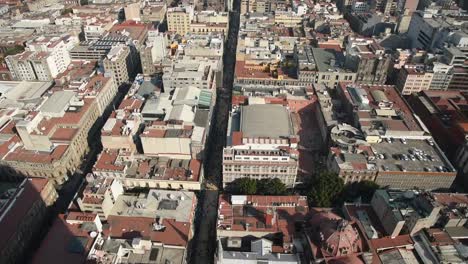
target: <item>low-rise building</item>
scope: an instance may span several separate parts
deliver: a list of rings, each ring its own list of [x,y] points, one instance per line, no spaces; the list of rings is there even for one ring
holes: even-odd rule
[[[107,178],[103,177],[96,177],[91,173],[86,176],[87,184],[86,188],[83,190],[82,197],[77,197],[77,202],[81,211],[91,213],[97,214],[101,219],[105,220],[109,215],[118,197],[124,193],[123,187],[120,181],[111,177]]]
[[[241,238],[249,236],[253,236],[259,238],[279,233],[282,235],[280,239],[276,240],[269,250],[262,253],[273,258],[276,257],[271,253],[283,254],[294,263],[295,258],[297,262],[297,257],[292,254],[294,252],[295,230],[294,226],[304,222],[309,211],[307,203],[307,198],[302,196],[270,196],[248,195],[230,195],[224,194],[219,197],[217,231],[217,237],[225,243],[226,241],[222,238],[227,238],[227,243],[231,243],[232,247],[239,247],[234,251],[242,250],[240,243]],[[235,252],[228,252],[221,248],[218,252],[218,260],[222,263],[231,263],[231,261],[236,259],[235,255],[241,254],[237,260],[239,261],[246,257],[249,253]],[[257,240],[257,242],[253,242],[253,246],[262,244],[267,245],[272,242],[267,241]],[[261,258],[254,253],[251,258]]]
[[[384,48],[379,45],[375,40],[368,40],[354,39],[349,41],[347,47],[347,51],[345,64],[349,68],[356,72],[356,83],[373,84],[385,84],[391,61],[391,57],[390,54],[386,54]]]
[[[221,60],[217,59],[207,60],[191,60],[187,59],[178,60],[168,67],[164,68],[163,77],[163,84],[166,89],[172,89],[190,86],[194,86],[200,89],[215,90],[217,86],[221,84]]]
[[[432,134],[435,140],[448,157],[459,171],[459,175],[465,182],[468,171],[467,160],[468,154],[466,146],[468,131],[468,120],[461,110],[468,105],[468,94],[463,91],[452,90],[444,91],[434,91],[428,90],[412,96],[409,100],[415,112],[421,119],[427,128]]]
[[[376,85],[372,86],[341,83],[336,90],[341,106],[341,112],[335,113],[341,117],[341,122],[330,130],[331,146],[327,164],[329,169],[339,174],[345,182],[354,182],[364,180],[373,180],[381,186],[399,189],[419,188],[424,189],[449,189],[456,175],[456,170],[436,143],[422,122],[412,111],[393,86],[383,85]]]
[[[101,131],[101,141],[104,149],[113,149],[136,150],[135,139],[142,123],[141,111],[144,101],[145,100],[127,98],[122,101],[118,109],[114,110],[109,118],[108,118]]]
[[[148,157],[123,151],[111,150],[104,150],[99,156],[93,170],[94,175],[118,180],[126,189],[139,188],[151,188],[181,190],[200,190],[203,179],[203,170],[200,160],[192,159],[182,159],[162,157]]]

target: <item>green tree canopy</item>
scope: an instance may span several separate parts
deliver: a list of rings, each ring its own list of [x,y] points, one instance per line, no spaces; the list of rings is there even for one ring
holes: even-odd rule
[[[308,196],[310,202],[313,206],[322,207],[330,207],[339,199],[339,194],[343,191],[344,185],[343,181],[336,173],[326,172],[321,172],[317,177],[312,183],[311,189]]]
[[[288,192],[286,186],[279,178],[264,179],[260,180],[247,178],[241,178],[232,182],[228,187],[228,191],[234,194],[249,195],[284,195]]]
[[[367,181],[356,182],[349,184],[346,185],[342,194],[342,201],[353,202],[360,197],[361,201],[361,202],[368,203],[370,202],[376,190],[379,189],[379,185],[372,181],[369,181],[365,180]]]
[[[281,180],[277,178],[272,178],[274,179],[263,179],[258,181],[257,184],[257,194],[264,195],[285,195],[287,190],[286,186]]]
[[[257,182],[255,179],[245,178],[241,178],[232,183],[234,184],[234,192],[239,194],[252,195],[257,193]]]
[[[24,46],[20,45],[15,45],[15,46],[7,48],[5,52],[5,56],[18,54],[19,53],[23,52],[25,50]]]

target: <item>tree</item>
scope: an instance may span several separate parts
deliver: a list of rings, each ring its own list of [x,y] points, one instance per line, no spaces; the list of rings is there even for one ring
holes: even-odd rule
[[[274,179],[262,179],[257,182],[257,194],[264,195],[284,195],[286,192],[286,186],[281,180],[277,178],[272,178]]]
[[[241,178],[233,182],[234,186],[234,191],[239,194],[249,195],[256,194],[257,192],[257,182],[255,179],[245,178]]]
[[[313,206],[322,207],[330,207],[339,199],[339,194],[343,191],[344,185],[343,181],[336,173],[326,172],[321,172],[318,176],[312,183],[311,189],[308,196],[310,202]]]
[[[71,8],[66,8],[62,10],[61,13],[62,16],[65,15],[72,13],[73,13],[73,9]]]
[[[12,47],[8,47],[5,52],[5,56],[18,54],[19,53],[23,52],[25,50],[24,47],[25,46],[20,45],[16,45]]]
[[[360,198],[361,202],[368,203],[370,202],[376,190],[379,189],[379,185],[372,181],[366,181],[368,180],[365,181],[357,182],[350,184],[346,185],[342,194],[342,201],[354,202],[356,199]]]

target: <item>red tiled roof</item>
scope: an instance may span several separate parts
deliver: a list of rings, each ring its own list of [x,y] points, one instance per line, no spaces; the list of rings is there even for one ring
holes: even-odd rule
[[[400,235],[394,238],[388,237],[378,238],[380,239],[374,239],[370,241],[371,244],[373,249],[377,251],[387,249],[393,248],[404,247],[409,245],[413,245],[414,243],[410,236],[411,235]]]
[[[78,131],[78,128],[57,128],[53,135],[51,136],[51,140],[64,141],[71,141],[75,135]]]
[[[109,149],[102,152],[101,153],[98,158],[94,167],[94,169],[101,171],[122,171],[126,168],[125,167],[124,165],[116,165],[115,163],[117,159],[118,155],[118,150],[109,150]]]
[[[190,162],[189,168],[193,174],[192,176],[194,181],[198,181],[199,179],[200,172],[201,168],[201,161],[196,159],[192,159]]]
[[[163,219],[163,224],[165,227],[164,231],[154,231],[153,228],[154,219],[143,217],[135,217],[115,216],[113,215],[108,217],[109,231],[110,237],[117,238],[132,239],[138,237],[142,237],[146,239],[149,239],[154,242],[159,242],[167,245],[186,246],[191,236],[190,229],[190,223],[186,222],[178,222],[173,219]]]
[[[4,157],[4,160],[9,161],[18,161],[36,163],[51,163],[55,161],[60,159],[69,147],[69,145],[58,145],[51,153],[45,152],[30,151],[20,147],[9,153]]]

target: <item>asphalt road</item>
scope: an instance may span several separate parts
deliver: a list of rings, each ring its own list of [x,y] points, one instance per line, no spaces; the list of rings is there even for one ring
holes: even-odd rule
[[[222,188],[222,152],[226,142],[226,138],[229,115],[231,104],[235,65],[236,52],[240,18],[239,14],[240,0],[234,0],[234,11],[229,14],[230,16],[228,36],[226,40],[223,58],[223,87],[217,90],[217,96],[210,133],[206,148],[206,154],[204,166],[205,170],[205,179],[204,190],[200,193],[195,220],[195,234],[193,239],[192,248],[190,255],[190,263],[201,264],[214,263],[214,256],[216,249],[216,238],[217,216],[219,189]]]

